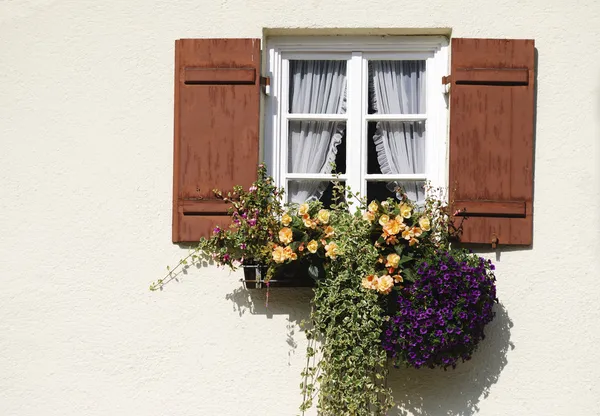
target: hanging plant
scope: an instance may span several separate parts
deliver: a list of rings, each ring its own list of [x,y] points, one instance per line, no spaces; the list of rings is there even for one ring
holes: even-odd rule
[[[237,187],[225,196],[219,190],[214,193],[231,204],[232,225],[226,230],[215,228],[212,237],[200,241],[197,247],[167,275],[172,276],[176,269],[198,262],[207,254],[218,264],[235,269],[241,264],[250,263],[266,271],[266,281],[293,268],[305,271],[316,283],[310,318],[305,327],[308,340],[307,365],[302,374],[303,411],[316,404],[320,416],[352,415],[357,416],[384,415],[393,405],[391,390],[386,385],[389,358],[397,366],[454,368],[458,361],[470,359],[484,335],[484,328],[493,318],[492,306],[496,300],[494,265],[470,252],[450,249],[450,241],[456,230],[450,221],[443,198],[436,197],[432,189],[427,189],[428,196],[422,205],[417,205],[398,189],[399,199],[368,203],[338,183],[334,188],[334,204],[327,210],[319,201],[287,206],[282,203],[283,190],[276,188],[264,166],[260,164],[257,180],[248,191]],[[162,288],[166,279],[160,279],[151,289]]]
[[[300,410],[305,410],[313,406],[313,398],[317,396],[316,405],[320,415],[383,415],[393,405],[391,391],[385,384],[387,373],[387,355],[381,344],[381,338],[385,317],[385,300],[374,291],[367,291],[361,285],[361,277],[373,273],[379,256],[377,248],[370,242],[371,224],[361,218],[360,213],[351,214],[344,203],[333,208],[326,228],[329,232],[330,241],[322,240],[312,255],[320,257],[319,246],[322,250],[324,270],[316,288],[309,325],[306,334],[311,342],[307,350],[309,358],[316,355],[321,358],[313,365],[308,365],[303,375],[304,379],[301,385],[304,400]],[[303,224],[308,223],[310,229],[312,219],[310,207],[303,216]],[[323,212],[318,203],[312,203],[316,212]],[[321,266],[315,269],[315,276],[321,275],[317,271]],[[301,227],[299,237],[304,239]]]
[[[390,354],[396,366],[403,364],[417,368],[424,367],[454,368],[459,360],[465,361],[471,358],[479,343],[484,337],[484,327],[494,318],[493,305],[497,301],[495,284],[494,267],[489,261],[463,250],[441,251],[419,262],[414,283],[402,289],[397,296],[397,312],[387,324],[383,341],[383,346]]]

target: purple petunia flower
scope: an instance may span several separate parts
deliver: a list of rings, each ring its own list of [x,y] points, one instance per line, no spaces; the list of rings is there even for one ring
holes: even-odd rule
[[[425,367],[455,367],[459,359],[464,361],[470,359],[479,341],[484,338],[483,327],[493,319],[493,303],[497,301],[496,296],[495,279],[491,262],[460,252],[441,252],[418,265],[415,281],[401,289],[397,298],[398,311],[394,317],[388,321],[386,329],[382,334],[382,345],[397,365],[401,362],[416,368]]]

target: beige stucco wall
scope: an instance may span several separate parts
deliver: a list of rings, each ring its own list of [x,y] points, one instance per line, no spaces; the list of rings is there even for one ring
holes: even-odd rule
[[[211,268],[195,270],[160,293],[149,293],[147,285],[186,252],[170,243],[171,211],[173,79],[173,40],[182,37],[262,37],[266,28],[345,28],[344,33],[356,33],[355,28],[447,28],[440,31],[462,37],[535,38],[538,55],[537,128],[535,155],[535,232],[533,248],[486,254],[497,260],[498,290],[502,305],[476,358],[454,371],[397,371],[390,378],[397,399],[414,415],[600,415],[599,201],[600,50],[599,46],[600,4],[594,1],[428,0],[316,0],[127,1],[21,0],[0,3],[0,415],[62,416],[77,415],[220,415],[277,416],[297,414],[305,341],[296,323],[308,315],[308,290],[273,290],[268,310],[264,306],[264,292],[251,294],[239,288],[238,275]]]

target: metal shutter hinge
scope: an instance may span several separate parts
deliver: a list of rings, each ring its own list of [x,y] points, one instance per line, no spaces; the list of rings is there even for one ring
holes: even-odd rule
[[[499,241],[497,235],[494,233],[491,240],[492,249],[496,249]]]
[[[271,82],[271,78],[268,76],[261,76],[260,79],[260,85],[264,87],[264,90],[263,90],[266,95],[270,95]]]
[[[451,82],[451,75],[446,76],[442,77],[442,83],[443,93],[447,94],[450,92]]]

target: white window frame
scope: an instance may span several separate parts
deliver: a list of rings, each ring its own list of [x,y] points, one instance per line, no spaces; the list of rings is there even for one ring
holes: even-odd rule
[[[442,83],[442,77],[448,74],[448,38],[441,36],[404,36],[366,37],[274,37],[267,40],[267,60],[266,65],[271,84],[265,106],[265,129],[264,158],[278,186],[287,188],[286,182],[291,179],[319,179],[330,180],[334,175],[287,173],[288,122],[288,107],[289,91],[282,91],[289,83],[289,70],[288,63],[290,59],[347,59],[347,81],[349,86],[360,84],[360,88],[349,88],[346,114],[307,115],[307,119],[346,120],[346,173],[338,176],[355,191],[359,191],[362,196],[366,196],[367,180],[383,181],[408,179],[429,181],[433,186],[447,187],[448,175],[448,112],[446,96]],[[425,175],[399,175],[367,174],[367,142],[360,140],[367,135],[368,121],[387,119],[383,114],[367,114],[365,106],[368,87],[367,76],[367,59],[383,59],[426,60],[426,115],[425,119],[426,143]],[[422,116],[404,115],[388,117],[394,121],[409,121],[424,120]],[[360,173],[354,175],[351,171],[353,166],[360,166]],[[357,151],[349,151],[350,147],[361,149]],[[293,120],[302,119],[296,115]],[[360,106],[354,103],[361,101]]]

